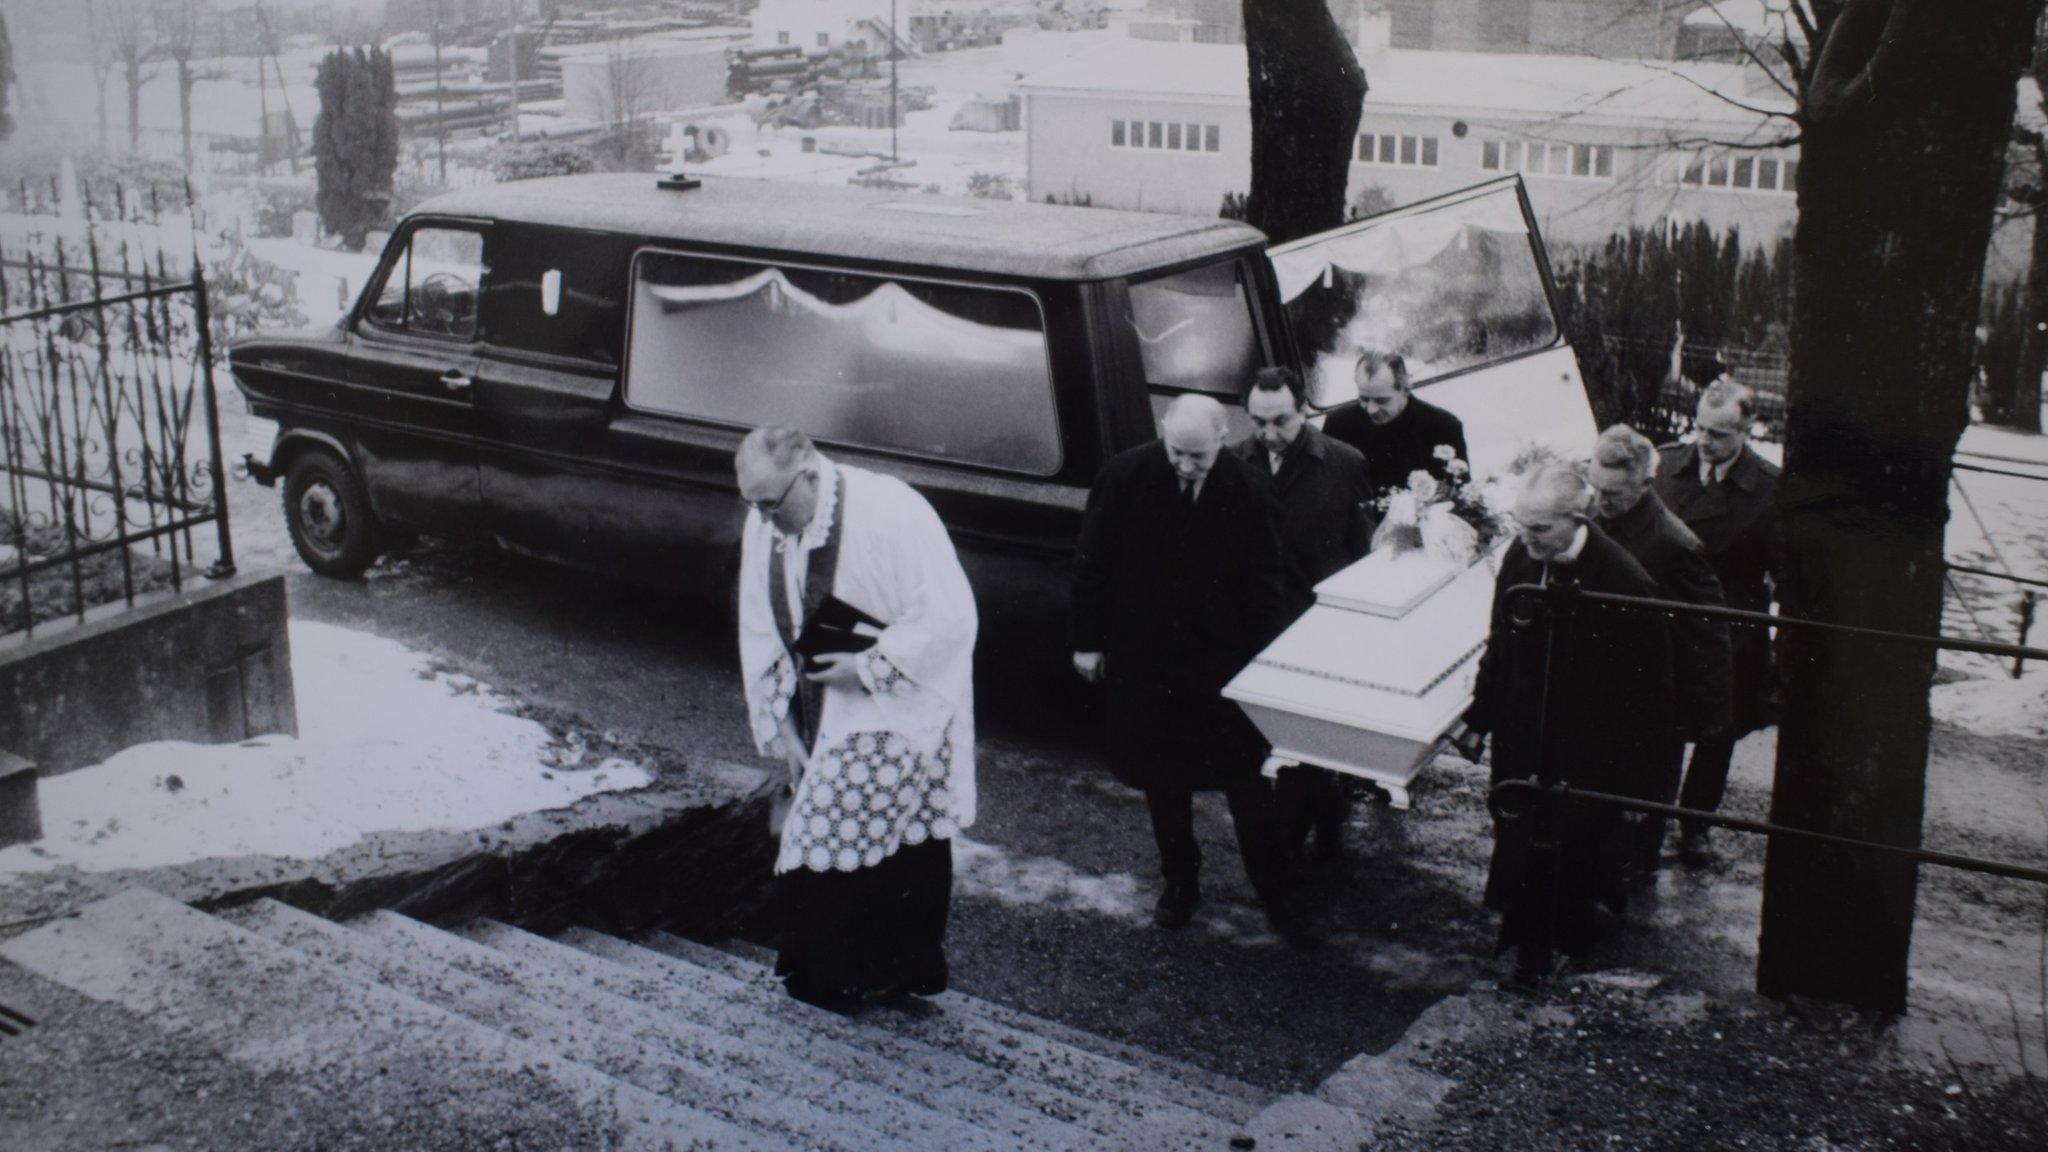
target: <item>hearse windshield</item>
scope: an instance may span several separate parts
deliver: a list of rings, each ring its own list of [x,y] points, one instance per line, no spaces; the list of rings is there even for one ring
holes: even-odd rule
[[[1456,196],[1378,217],[1271,250],[1270,255],[1315,407],[1327,408],[1355,400],[1354,367],[1362,350],[1402,354],[1416,385],[1553,346],[1559,333],[1516,185],[1509,181],[1471,196]]]
[[[1149,388],[1204,392],[1235,399],[1252,373],[1264,363],[1241,262],[1235,259],[1130,284],[1131,318],[1139,346]]]
[[[1022,290],[651,251],[636,258],[625,399],[636,410],[736,425],[794,425],[825,441],[1049,477],[1060,469],[1061,451],[1043,317],[1037,298]]]

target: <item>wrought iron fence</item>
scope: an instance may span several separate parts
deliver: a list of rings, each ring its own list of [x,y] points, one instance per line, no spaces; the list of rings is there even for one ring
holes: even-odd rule
[[[1531,777],[1502,779],[1488,791],[1488,808],[1498,822],[1528,821],[1532,869],[1543,895],[1532,944],[1546,965],[1557,940],[1560,912],[1557,900],[1567,804],[1595,805],[1784,840],[1795,840],[1850,852],[2048,885],[2048,868],[1846,836],[1769,821],[1755,821],[1704,810],[1575,786],[1565,778],[1569,768],[1549,751],[1556,705],[1551,684],[1560,658],[1559,626],[1581,612],[1629,612],[1716,621],[1734,627],[1764,628],[1857,637],[1871,642],[1940,651],[1965,651],[2018,660],[2048,660],[2048,650],[1947,636],[1910,634],[1767,613],[1658,598],[1591,592],[1568,583],[1515,585],[1506,592],[1509,624],[1516,629],[1535,629],[1543,639],[1543,659],[1538,681],[1533,685],[1539,718],[1534,738],[1536,771]]]
[[[234,572],[203,270],[195,265],[189,278],[172,275],[169,257],[141,258],[122,249],[109,260],[91,234],[81,246],[0,252],[0,631],[32,632],[38,624],[69,615],[83,621],[89,609],[108,602],[133,605],[139,595],[158,588],[180,589],[198,571],[215,578]],[[211,559],[201,563],[201,543],[209,537]]]

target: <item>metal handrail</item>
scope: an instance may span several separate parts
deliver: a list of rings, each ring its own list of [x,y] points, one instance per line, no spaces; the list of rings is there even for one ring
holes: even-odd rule
[[[1955,854],[1874,842],[1680,806],[1580,788],[1561,782],[1547,788],[1532,779],[1509,779],[1493,786],[1489,793],[1489,811],[1495,818],[1509,823],[1523,815],[1496,803],[1504,792],[1548,792],[1562,799],[1579,799],[1687,821],[1769,836],[1780,836],[1898,856],[1920,862],[2048,885],[2048,870]]]
[[[2048,884],[2048,870],[2008,863],[1858,839],[1574,787],[1560,778],[1553,758],[1547,754],[1548,696],[1557,633],[1547,629],[1538,739],[1538,777],[1503,780],[1489,789],[1489,811],[1501,815],[1497,800],[1505,792],[1524,791],[1558,800],[1573,798],[1770,836],[1779,836],[1875,852],[1963,870]],[[1586,591],[1573,585],[1517,584],[1505,592],[1511,623],[1521,628],[1545,621],[1545,612],[1570,613],[1581,603],[1627,611],[1649,611],[1668,616],[1688,616],[1739,624],[1851,636],[1938,650],[1962,650],[2023,659],[2048,660],[2048,650],[1995,642],[1897,632],[1668,599]]]

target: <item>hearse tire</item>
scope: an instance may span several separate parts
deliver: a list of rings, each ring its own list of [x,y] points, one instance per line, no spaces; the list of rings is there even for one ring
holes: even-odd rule
[[[298,457],[289,467],[282,495],[288,533],[298,553],[312,570],[326,576],[344,579],[359,578],[375,559],[378,551],[378,528],[363,486],[351,466],[327,450],[311,450]]]

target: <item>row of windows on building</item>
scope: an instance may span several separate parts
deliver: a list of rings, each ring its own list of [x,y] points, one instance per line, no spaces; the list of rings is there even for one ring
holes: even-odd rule
[[[1517,172],[1525,174],[1607,180],[1614,177],[1614,148],[1609,145],[1575,144],[1539,141],[1487,140],[1482,143],[1481,168],[1488,171]]]
[[[1483,171],[1610,181],[1615,175],[1615,147],[1611,145],[1496,139],[1482,140],[1480,166]],[[1715,156],[1693,153],[1664,158],[1665,183],[1694,187],[1792,192],[1796,186],[1798,160],[1766,156]],[[1113,147],[1218,153],[1219,125],[1168,122],[1111,120],[1111,142]],[[1360,164],[1433,168],[1440,165],[1440,138],[1433,136],[1390,133],[1360,133],[1356,138],[1353,161]]]
[[[1111,147],[1175,151],[1218,153],[1220,149],[1220,125],[1210,124],[1112,119],[1111,124]]]
[[[1796,192],[1799,160],[1774,156],[1730,155],[1709,155],[1695,153],[1666,157],[1664,172],[1666,182],[1683,186],[1790,193]]]

